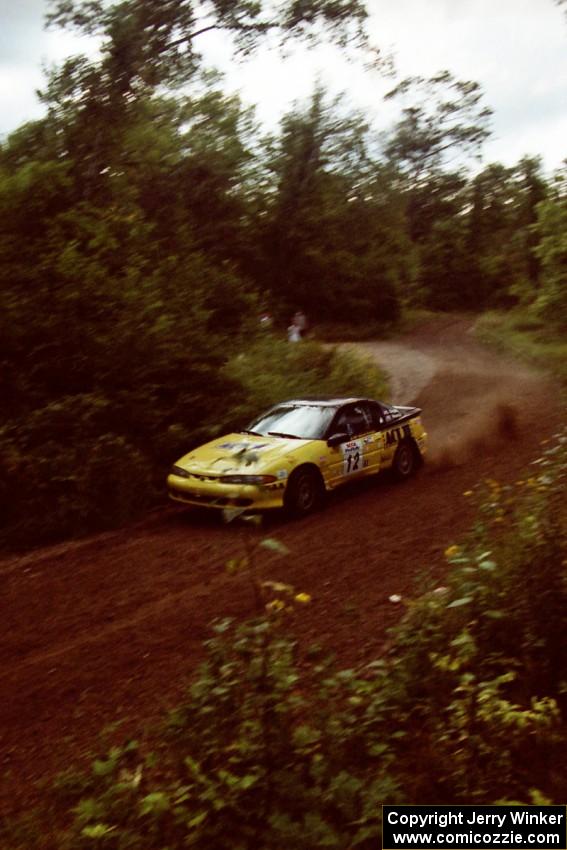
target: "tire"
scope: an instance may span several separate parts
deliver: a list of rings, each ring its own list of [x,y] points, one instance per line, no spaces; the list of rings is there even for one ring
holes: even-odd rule
[[[300,467],[290,475],[284,495],[284,508],[289,515],[295,517],[306,516],[314,511],[321,505],[323,494],[323,484],[319,472],[309,467]]]
[[[399,444],[393,459],[392,467],[392,471],[396,479],[400,481],[410,478],[416,471],[418,464],[418,452],[416,447],[411,442],[407,440]]]

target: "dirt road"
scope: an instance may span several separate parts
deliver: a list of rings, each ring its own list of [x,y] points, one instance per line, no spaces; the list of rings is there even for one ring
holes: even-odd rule
[[[123,531],[0,561],[1,590],[0,653],[2,696],[0,703],[0,808],[10,811],[38,794],[36,783],[83,759],[100,746],[100,729],[121,720],[120,734],[136,733],[179,699],[183,678],[193,671],[211,620],[217,616],[244,616],[252,610],[251,592],[241,579],[228,576],[222,565],[242,548],[242,528],[222,525],[216,518],[168,508]],[[438,319],[394,342],[366,343],[363,347],[391,373],[393,401],[420,404],[431,439],[431,462],[415,479],[398,486],[382,480],[362,483],[332,497],[323,512],[294,524],[273,517],[261,533],[282,539],[293,554],[284,560],[266,551],[262,555],[266,576],[287,581],[313,596],[313,602],[296,626],[302,639],[332,647],[345,665],[378,654],[384,645],[385,631],[399,616],[400,606],[388,601],[391,594],[411,594],[416,576],[426,570],[440,576],[444,570],[443,550],[469,528],[474,508],[462,494],[484,476],[510,482],[538,454],[539,442],[556,430],[560,416],[553,385],[538,374],[486,350],[473,340],[466,320]]]

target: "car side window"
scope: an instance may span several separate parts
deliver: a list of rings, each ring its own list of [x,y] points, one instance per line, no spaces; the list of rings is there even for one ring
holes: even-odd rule
[[[394,408],[388,405],[382,405],[383,424],[390,424],[394,422],[400,418],[400,412]]]
[[[355,404],[344,408],[338,412],[333,431],[346,433],[350,437],[355,437],[373,430],[372,418],[369,410],[366,405],[360,404]]]
[[[384,426],[385,422],[384,413],[382,409],[381,405],[375,402],[368,402],[369,413],[371,418],[372,430],[379,430]]]

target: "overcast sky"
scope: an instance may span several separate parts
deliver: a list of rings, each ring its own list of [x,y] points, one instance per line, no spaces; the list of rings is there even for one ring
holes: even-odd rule
[[[484,91],[486,104],[494,110],[492,141],[486,145],[484,160],[514,164],[524,154],[542,155],[546,169],[557,168],[567,156],[567,19],[552,0],[366,0],[371,14],[370,29],[373,40],[384,52],[392,51],[400,75],[420,74],[426,76],[446,68],[459,78],[479,81]],[[383,104],[382,96],[389,84],[359,66],[343,62],[338,51],[328,48],[296,52],[287,61],[266,51],[244,64],[228,64],[225,41],[211,36],[206,46],[207,55],[227,73],[227,86],[241,91],[244,101],[258,104],[258,115],[266,124],[273,125],[294,99],[308,97],[318,76],[335,92],[345,91],[347,104],[361,108],[381,127],[391,120],[393,106]],[[23,122],[40,116],[43,110],[34,92],[43,84],[42,64],[56,62],[80,49],[70,35],[42,29],[48,0],[0,0],[0,136],[4,136]]]

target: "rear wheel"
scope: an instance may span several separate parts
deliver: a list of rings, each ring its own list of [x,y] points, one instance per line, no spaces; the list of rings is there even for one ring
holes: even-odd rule
[[[315,470],[308,467],[300,467],[290,475],[284,495],[284,507],[289,514],[296,517],[305,516],[317,509],[321,504],[323,493],[323,484],[319,473]]]
[[[410,477],[416,470],[418,463],[417,449],[410,441],[403,441],[398,447],[395,454],[392,466],[392,470],[395,476],[399,480],[404,480]]]

